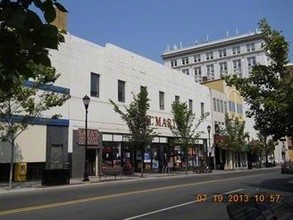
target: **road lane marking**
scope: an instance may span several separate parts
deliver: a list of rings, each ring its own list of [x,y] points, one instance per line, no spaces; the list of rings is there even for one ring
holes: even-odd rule
[[[222,194],[231,194],[237,192],[245,190],[242,188],[240,189],[238,189],[224,193]]]
[[[140,215],[135,216],[123,219],[124,220],[131,220],[136,219],[147,216],[162,212],[177,208],[188,205],[195,203],[195,201],[190,201],[192,202],[188,202],[172,206],[157,210],[150,212],[145,213]]]
[[[135,216],[133,216],[128,218],[122,219],[125,220],[130,220],[137,219],[151,215],[166,211],[173,209],[179,208],[180,207],[189,205],[195,203],[197,203],[197,201],[193,200],[195,201],[192,201],[176,205],[172,206],[157,210],[145,213]],[[224,194],[228,194],[237,192],[245,190],[242,187],[241,189],[237,189],[232,191],[222,193]],[[208,200],[213,198],[213,196],[206,198]]]
[[[214,183],[232,180],[245,178],[248,176],[241,176],[239,177],[235,177],[227,179],[212,180],[201,182],[193,183],[189,183],[177,185],[162,187],[150,189],[140,190],[128,192],[113,194],[88,198],[79,199],[61,202],[38,205],[37,205],[26,207],[0,211],[0,216],[24,212],[33,211],[44,209],[53,208],[62,206],[71,205],[87,202],[97,201],[100,200],[113,198],[131,195],[143,193],[154,192],[162,190],[165,190],[178,188],[205,184]]]

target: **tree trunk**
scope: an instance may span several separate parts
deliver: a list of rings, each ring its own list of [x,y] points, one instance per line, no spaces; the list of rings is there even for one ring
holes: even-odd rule
[[[143,147],[141,151],[141,178],[143,178],[144,168],[144,153],[145,145],[143,145]]]
[[[185,148],[185,173],[188,174],[188,154],[187,145]]]
[[[268,154],[267,145],[265,142],[265,167],[269,166],[268,165]],[[265,139],[265,141],[266,141],[266,140]]]
[[[184,144],[183,145],[184,156],[185,166],[185,173],[188,174],[188,145]]]
[[[133,146],[132,146],[131,150],[132,154],[131,158],[132,168],[134,172],[136,168],[135,163],[135,154],[136,152]]]
[[[12,134],[9,135],[9,136],[11,147],[11,152],[10,167],[9,182],[9,188],[12,188],[13,186],[13,171],[14,157],[15,141]]]

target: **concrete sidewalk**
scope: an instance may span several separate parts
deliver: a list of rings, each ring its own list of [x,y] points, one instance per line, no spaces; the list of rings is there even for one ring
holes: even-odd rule
[[[186,176],[185,171],[176,171],[169,173],[144,173],[143,178],[141,178],[141,173],[136,173],[133,175],[124,175],[115,177],[113,176],[102,176],[99,180],[99,177],[93,176],[89,177],[90,181],[83,182],[81,178],[71,178],[69,184],[65,185],[47,186],[43,186],[40,180],[20,182],[13,182],[13,187],[9,188],[8,182],[0,182],[0,194],[3,193],[17,192],[30,191],[58,187],[67,187],[75,185],[87,185],[95,183],[98,184],[100,183],[115,182],[127,181],[142,180],[154,178],[169,178],[173,177]],[[192,175],[196,176],[209,175],[214,175],[235,172],[249,172],[254,170],[241,169],[237,170],[215,170],[211,173],[206,173],[198,174],[191,172],[193,171],[188,171],[188,176]],[[262,168],[267,170],[268,168]],[[261,168],[256,170],[262,169]]]

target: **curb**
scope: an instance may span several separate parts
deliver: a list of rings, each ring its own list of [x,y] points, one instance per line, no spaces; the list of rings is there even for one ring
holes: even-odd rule
[[[145,173],[143,178],[140,177],[140,173],[135,173],[134,175],[128,176],[117,177],[116,180],[114,177],[104,178],[99,179],[99,177],[90,177],[90,182],[83,182],[82,179],[78,179],[74,178],[70,179],[70,183],[66,185],[62,185],[46,186],[41,185],[41,181],[32,182],[28,182],[18,183],[18,186],[16,186],[11,189],[8,187],[8,183],[2,184],[0,182],[0,194],[4,194],[8,193],[17,192],[36,191],[41,190],[47,190],[59,188],[79,186],[86,186],[94,184],[114,184],[123,182],[134,181],[142,181],[150,179],[167,178],[172,178],[185,177],[194,176],[217,175],[230,173],[249,172],[257,170],[277,169],[280,167],[273,167],[271,168],[263,168],[255,169],[247,170],[249,169],[229,170],[224,170],[208,173],[197,174],[190,171],[186,174],[185,171],[167,174],[157,173],[159,174],[151,174]],[[288,183],[293,184],[293,180]]]

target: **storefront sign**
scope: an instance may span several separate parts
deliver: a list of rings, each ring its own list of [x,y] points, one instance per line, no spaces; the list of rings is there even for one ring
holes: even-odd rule
[[[98,130],[90,129],[88,129],[87,132],[87,144],[90,145],[99,145],[99,142],[100,134]],[[85,129],[78,129],[78,144],[81,145],[85,145]]]
[[[176,125],[175,120],[173,119],[167,118],[156,116],[148,116],[148,124],[152,126],[161,127],[175,127]]]
[[[225,141],[227,141],[227,137],[226,136],[218,135],[220,134],[215,134],[214,137],[214,143],[217,144],[221,143]]]

